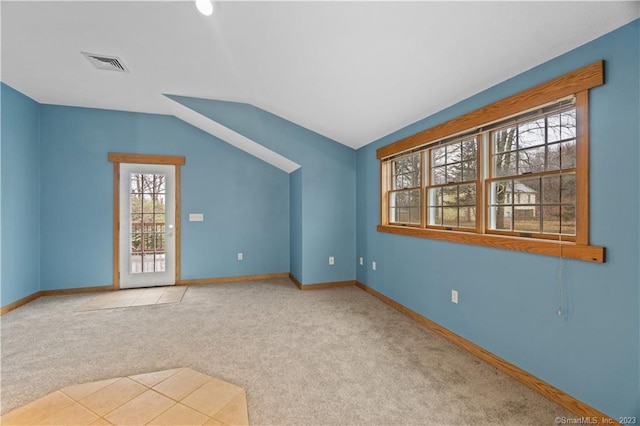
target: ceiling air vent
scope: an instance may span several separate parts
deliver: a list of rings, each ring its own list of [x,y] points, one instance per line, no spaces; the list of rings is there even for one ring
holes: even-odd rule
[[[89,53],[85,52],[81,52],[83,56],[85,56],[94,67],[100,70],[107,70],[119,72],[129,72],[129,71],[120,58],[113,56],[109,56]]]

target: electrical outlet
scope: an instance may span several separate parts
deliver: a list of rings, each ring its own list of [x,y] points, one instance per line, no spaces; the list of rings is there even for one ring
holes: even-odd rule
[[[377,267],[377,265],[375,261],[373,261],[372,264],[372,270],[374,270],[375,271]]]
[[[364,261],[363,257],[360,257],[359,259],[359,263],[361,266],[364,265]]]
[[[334,256],[330,256],[329,259],[329,265],[334,265],[335,261]]]
[[[237,255],[237,259],[238,261],[242,261],[243,259],[243,253],[239,252]]]
[[[451,302],[457,304],[458,302],[458,291],[456,290],[452,290],[451,293]]]

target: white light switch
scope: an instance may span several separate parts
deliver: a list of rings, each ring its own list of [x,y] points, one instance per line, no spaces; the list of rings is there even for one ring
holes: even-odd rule
[[[237,257],[238,261],[242,261],[243,259],[243,254],[244,253],[241,252],[237,253]]]
[[[359,259],[359,263],[360,265],[364,265],[364,261],[363,257],[360,257]]]
[[[202,222],[204,219],[204,214],[202,213],[190,213],[189,216],[189,221],[192,222]]]
[[[377,269],[377,265],[375,261],[373,261],[372,264],[372,270],[376,270]]]
[[[451,293],[451,299],[452,303],[458,304],[458,291],[456,290],[452,290]]]

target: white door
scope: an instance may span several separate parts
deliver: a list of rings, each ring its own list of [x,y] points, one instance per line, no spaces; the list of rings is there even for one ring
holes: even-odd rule
[[[136,164],[120,163],[120,208],[119,255],[120,287],[124,288],[175,285],[175,165]]]

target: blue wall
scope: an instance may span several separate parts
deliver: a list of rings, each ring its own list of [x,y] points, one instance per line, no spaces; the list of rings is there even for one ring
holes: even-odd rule
[[[42,105],[41,110],[42,182],[41,217],[42,231],[42,290],[112,284],[112,235],[113,229],[112,164],[107,161],[107,152],[147,153],[185,155],[187,164],[182,167],[181,196],[181,247],[182,253],[181,278],[188,279],[285,272],[289,271],[289,175],[173,117],[92,109]],[[205,222],[188,222],[190,213],[204,213]],[[237,252],[244,252],[244,261],[237,261]]]
[[[290,273],[295,277],[303,277],[303,263],[302,256],[303,250],[302,246],[303,234],[302,223],[303,225],[302,194],[302,176],[303,170],[300,168],[290,174]]]
[[[354,150],[252,105],[223,101],[173,96],[168,97],[208,117],[301,165],[302,169],[301,186],[302,219],[301,254],[291,253],[297,262],[301,259],[300,276],[293,272],[297,279],[304,284],[350,280],[355,279],[355,236],[356,218],[355,214],[356,154]],[[328,266],[328,256],[335,256],[335,265]]]
[[[640,330],[639,303],[639,183],[640,107],[639,20],[368,145],[358,151],[357,254],[366,258],[366,266],[357,268],[358,280],[611,416],[640,416],[640,381],[638,338]],[[591,243],[607,247],[607,264],[598,264],[376,232],[379,216],[379,163],[374,152],[377,148],[593,62],[604,58],[606,85],[591,90],[590,163]],[[564,286],[566,317],[557,316],[560,285]],[[459,290],[460,303],[456,305],[450,302],[451,289]],[[377,271],[371,270],[371,261],[377,261]],[[559,267],[564,269],[561,278],[557,280]]]
[[[40,157],[38,132],[39,126],[39,106],[36,102],[2,83],[0,89],[2,107],[1,112],[1,194],[2,198],[1,211],[1,221],[2,237],[1,241],[0,298],[0,306],[4,306],[17,300],[40,291],[40,178],[39,161]]]

